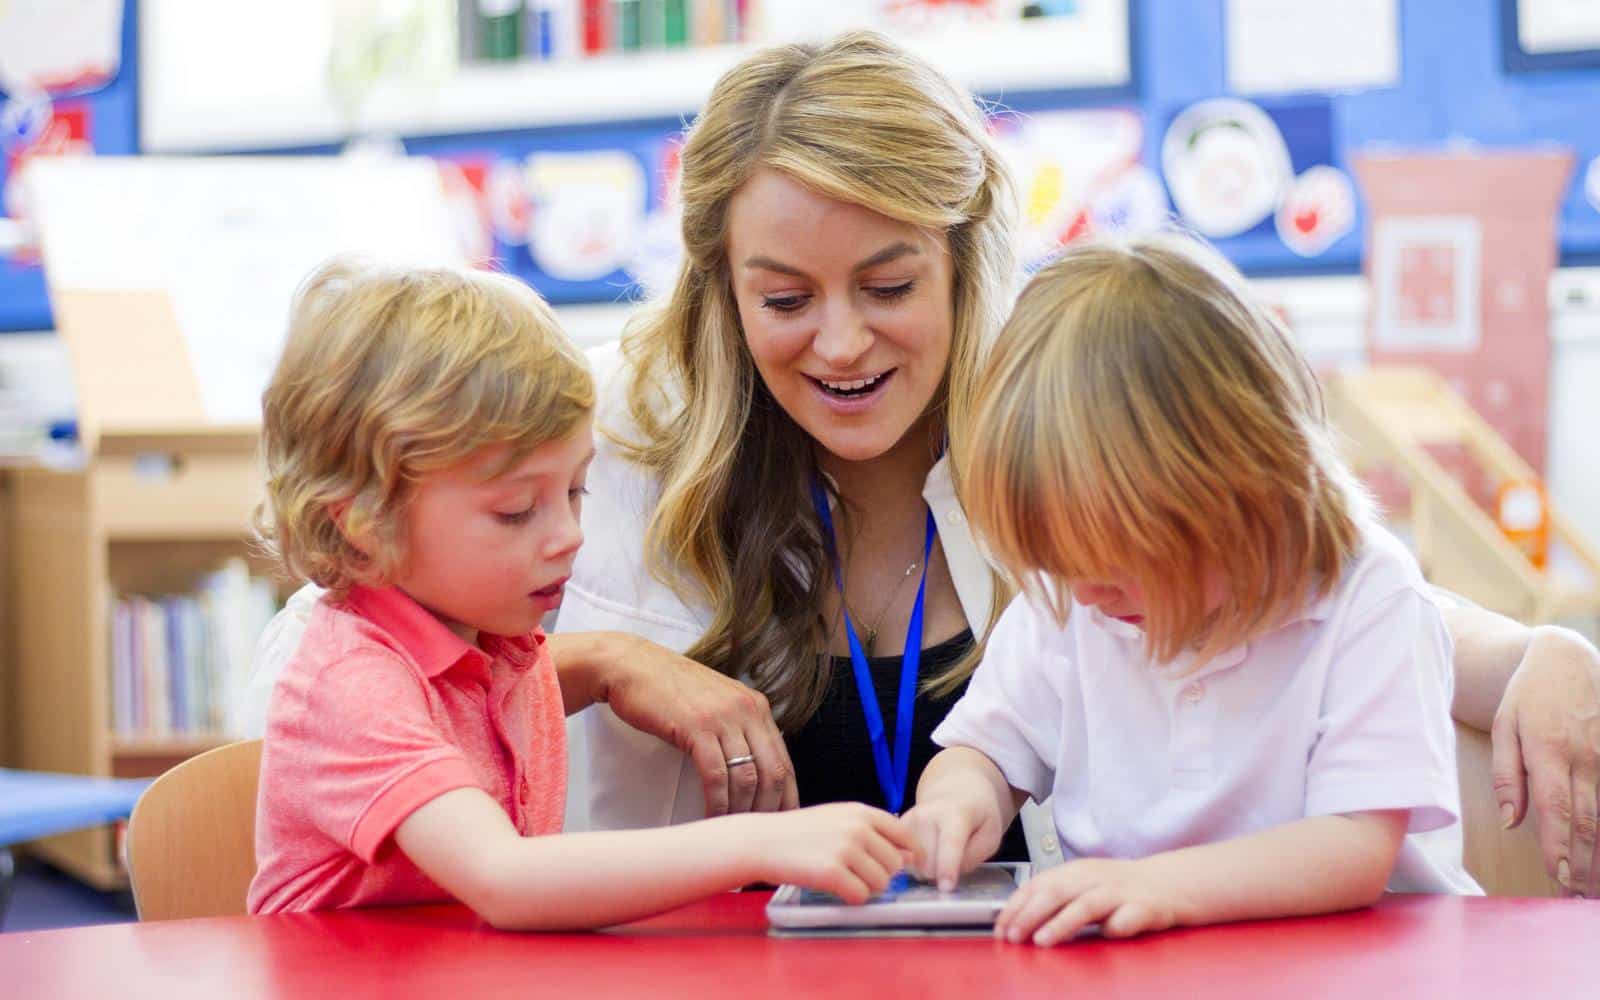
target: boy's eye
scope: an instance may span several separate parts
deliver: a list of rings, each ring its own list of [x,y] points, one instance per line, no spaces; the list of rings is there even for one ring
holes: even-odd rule
[[[494,512],[495,518],[500,522],[507,525],[519,525],[527,522],[533,515],[537,508],[533,505],[523,510],[515,512]]]
[[[589,495],[589,491],[584,487],[580,486],[569,489],[569,500],[574,503],[578,501],[583,497]]]

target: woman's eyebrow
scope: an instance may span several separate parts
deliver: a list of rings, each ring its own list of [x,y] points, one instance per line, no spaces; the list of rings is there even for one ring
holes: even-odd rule
[[[856,264],[851,270],[856,273],[893,261],[905,256],[921,255],[922,249],[907,241],[898,241],[885,247]],[[758,268],[795,277],[808,277],[803,271],[766,256],[758,255],[747,258],[744,263],[747,268]]]

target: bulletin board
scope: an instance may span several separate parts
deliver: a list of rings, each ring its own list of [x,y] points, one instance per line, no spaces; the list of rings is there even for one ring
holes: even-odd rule
[[[1600,69],[1579,60],[1512,60],[1518,13],[1568,0],[1347,0],[1335,5],[1288,4],[1288,0],[1126,0],[1129,80],[1118,88],[991,89],[982,96],[1012,112],[996,122],[997,136],[1013,155],[1025,197],[1025,257],[1089,228],[1138,224],[1167,213],[1205,221],[1204,231],[1246,272],[1261,276],[1359,273],[1366,212],[1350,180],[1351,152],[1363,149],[1437,151],[1462,145],[1504,150],[1562,144],[1574,154],[1577,169],[1561,201],[1557,230],[1562,264],[1600,262],[1600,117],[1593,114]],[[401,134],[405,150],[437,158],[459,233],[474,259],[495,261],[559,303],[619,301],[657,285],[676,266],[676,221],[669,198],[682,122],[677,116],[644,120],[568,123],[520,130],[464,128],[457,133]],[[122,74],[90,100],[95,149],[121,153],[138,145],[132,86],[134,0],[129,0]],[[0,266],[0,329],[44,329],[50,324],[38,271]],[[1325,30],[1297,36],[1268,21],[1273,12],[1294,7],[1357,13],[1379,29],[1338,35],[1338,44],[1382,43],[1326,59],[1334,38]],[[1224,160],[1244,136],[1268,193],[1244,185],[1232,205],[1218,206],[1216,185],[1207,194],[1208,158]],[[1360,67],[1353,75],[1308,81],[1289,72],[1311,63]],[[327,139],[309,135],[293,153],[332,152]],[[575,190],[597,207],[591,213],[563,213]],[[1291,52],[1279,61],[1280,87],[1262,53]],[[1240,17],[1259,19],[1242,36]],[[1256,57],[1241,68],[1249,44]]]
[[[25,109],[0,85],[0,216],[10,222],[17,208],[11,182],[29,156],[45,144],[101,154],[129,154],[138,150],[136,104],[136,16],[134,0],[126,0],[123,6],[120,60],[114,76],[107,81],[89,80],[59,88],[46,107],[35,106]],[[0,249],[0,332],[52,330],[54,324],[37,251]],[[64,0],[60,7],[69,8],[73,0]]]

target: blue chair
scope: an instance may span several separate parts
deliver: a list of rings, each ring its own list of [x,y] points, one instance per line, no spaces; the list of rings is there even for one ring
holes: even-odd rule
[[[14,863],[10,848],[14,844],[56,834],[99,825],[127,818],[150,780],[100,778],[77,775],[0,769],[0,928],[3,926],[13,887]]]

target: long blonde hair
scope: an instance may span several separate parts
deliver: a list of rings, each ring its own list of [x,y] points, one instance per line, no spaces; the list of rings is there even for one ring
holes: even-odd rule
[[[688,655],[767,694],[781,727],[793,731],[814,713],[827,688],[825,588],[832,583],[822,531],[809,499],[809,485],[817,473],[812,440],[773,400],[760,380],[742,336],[726,254],[728,204],[757,168],[774,168],[828,198],[865,207],[887,217],[945,233],[953,259],[954,334],[948,373],[934,404],[940,431],[959,443],[986,346],[1005,315],[1014,276],[1012,191],[975,100],[929,66],[875,33],[857,31],[823,46],[787,45],[757,51],[721,78],[687,136],[680,161],[685,260],[668,301],[629,330],[623,344],[633,366],[627,401],[641,437],[618,444],[659,478],[663,488],[646,539],[651,572],[672,587],[710,602],[713,623]],[[972,656],[930,681],[930,690],[948,691],[971,673]]]
[[[1277,623],[1336,582],[1360,543],[1360,523],[1370,516],[1367,498],[1334,450],[1316,379],[1277,319],[1252,298],[1235,269],[1197,240],[1171,233],[1126,244],[1098,242],[1072,246],[1032,278],[999,338],[979,391],[969,446],[958,451],[968,512],[984,543],[1020,584],[1065,623],[1070,607],[1068,580],[1133,578],[1145,594],[1147,650],[1160,663],[1194,648],[1197,664]],[[1208,571],[1220,570],[1230,589],[1221,608],[1209,614],[1203,581]]]
[[[455,464],[486,445],[509,444],[506,469],[539,445],[568,433],[594,406],[594,386],[583,357],[563,335],[549,306],[534,291],[510,276],[448,268],[401,270],[343,257],[330,261],[307,278],[294,299],[285,349],[263,397],[263,445],[267,470],[266,499],[256,513],[257,534],[291,578],[311,580],[339,595],[355,584],[382,585],[404,566],[403,515],[420,477]],[[342,528],[334,515],[343,507]]]

